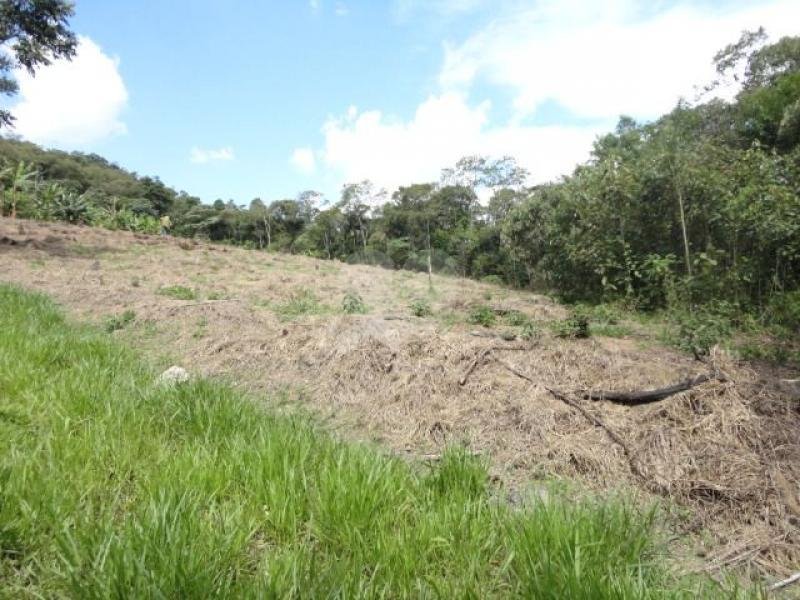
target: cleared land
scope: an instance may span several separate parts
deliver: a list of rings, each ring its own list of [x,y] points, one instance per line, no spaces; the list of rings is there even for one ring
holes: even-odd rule
[[[541,480],[555,477],[578,481],[583,489],[636,489],[643,502],[664,497],[677,531],[696,533],[692,549],[699,569],[750,565],[758,577],[785,577],[800,561],[800,417],[797,400],[787,396],[772,376],[716,354],[713,365],[726,376],[659,402],[636,407],[581,400],[579,389],[631,390],[658,387],[709,371],[709,366],[658,344],[645,328],[629,323],[630,334],[621,338],[560,339],[551,334],[547,324],[566,316],[563,308],[544,297],[455,278],[434,277],[432,291],[424,275],[101,230],[0,219],[0,279],[49,293],[76,316],[96,321],[150,355],[163,368],[177,362],[195,373],[224,376],[250,392],[269,392],[294,406],[302,403],[344,436],[370,441],[411,458],[440,453],[446,445],[462,444],[488,458],[495,486],[514,503]],[[523,333],[515,320],[519,314],[535,324],[531,340],[479,337],[473,331]],[[468,323],[469,315],[483,304],[506,313],[491,329]],[[358,292],[366,304],[367,314],[343,314],[342,303],[347,292]],[[409,306],[416,298],[430,302],[432,316],[412,317]],[[547,388],[563,390],[583,411],[554,396]]]

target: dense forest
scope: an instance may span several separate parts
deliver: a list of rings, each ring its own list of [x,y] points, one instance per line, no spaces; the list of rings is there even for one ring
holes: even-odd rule
[[[672,112],[649,124],[621,117],[615,131],[596,140],[590,160],[559,182],[526,187],[526,174],[512,158],[464,157],[437,182],[408,184],[389,195],[366,181],[343,186],[339,200],[328,201],[315,191],[269,202],[256,197],[247,206],[221,200],[209,203],[164,185],[159,179],[128,172],[96,155],[44,150],[32,144],[10,139],[0,139],[2,214],[31,218],[57,220],[157,233],[161,216],[169,215],[173,234],[273,250],[408,269],[433,270],[552,291],[567,301],[622,301],[641,310],[672,306],[712,306],[719,313],[769,315],[797,324],[800,316],[800,37],[784,38],[769,45],[762,30],[747,33],[714,57],[720,79],[737,79],[741,89],[732,103],[717,99],[679,103]]]

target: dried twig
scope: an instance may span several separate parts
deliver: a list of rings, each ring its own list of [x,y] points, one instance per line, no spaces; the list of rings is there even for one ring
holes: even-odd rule
[[[485,361],[487,357],[491,354],[492,348],[486,348],[480,352],[469,366],[465,372],[459,380],[459,385],[465,385],[471,373],[475,370],[477,366]]]
[[[773,584],[769,587],[769,591],[775,591],[780,590],[793,584],[800,582],[800,570],[789,577]]]
[[[197,306],[228,302],[237,302],[241,301],[237,298],[231,298],[229,299],[224,299],[212,300],[190,303],[172,306],[169,308],[172,309],[183,308]]]

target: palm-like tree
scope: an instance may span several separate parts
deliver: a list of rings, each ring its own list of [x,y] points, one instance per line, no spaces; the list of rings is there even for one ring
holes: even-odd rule
[[[11,218],[16,218],[17,205],[20,193],[30,188],[31,184],[34,183],[38,175],[38,171],[34,168],[32,164],[28,164],[21,160],[11,174],[11,183],[10,187],[11,195]]]

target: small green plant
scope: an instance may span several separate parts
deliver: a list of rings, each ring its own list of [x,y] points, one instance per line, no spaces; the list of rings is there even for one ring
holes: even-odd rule
[[[506,313],[504,319],[506,324],[510,326],[514,326],[523,327],[529,322],[528,316],[521,312],[516,310],[511,310]]]
[[[588,314],[581,307],[576,307],[567,318],[560,321],[556,321],[553,326],[553,331],[557,337],[579,339],[588,338],[590,334],[589,324],[590,322]]]
[[[106,332],[111,333],[115,331],[122,330],[135,320],[135,312],[129,309],[118,315],[114,315],[107,318],[105,323],[105,327]]]
[[[350,291],[345,294],[342,303],[342,309],[345,314],[364,314],[367,312],[367,308],[362,298],[357,292]]]
[[[495,312],[489,306],[481,305],[472,309],[467,320],[472,324],[481,325],[485,327],[490,327],[495,323],[496,317]]]
[[[417,317],[424,317],[432,315],[432,309],[429,301],[421,298],[417,298],[412,301],[410,305],[410,310],[412,314]]]
[[[525,340],[531,340],[536,338],[540,336],[541,330],[537,323],[529,320],[523,325],[521,330],[520,337]]]
[[[204,316],[200,317],[196,323],[196,329],[193,331],[192,336],[194,339],[198,339],[203,338],[206,334],[206,328],[208,324],[208,319]]]
[[[226,299],[226,297],[224,293],[220,291],[212,291],[207,295],[207,299],[210,300],[219,300]]]
[[[175,285],[171,286],[162,286],[157,290],[157,294],[180,300],[195,300],[198,296],[196,291],[190,288],[180,285]]]
[[[327,307],[321,304],[314,294],[309,290],[302,288],[293,293],[289,299],[281,303],[271,303],[269,305],[278,316],[285,320],[290,320],[306,314],[320,314],[327,311]]]

